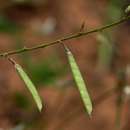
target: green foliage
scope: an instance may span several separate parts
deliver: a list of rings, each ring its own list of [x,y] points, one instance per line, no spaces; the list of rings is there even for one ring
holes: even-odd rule
[[[25,53],[22,55],[20,55],[20,59],[22,59],[22,62],[28,70],[28,71],[31,75],[31,79],[39,86],[37,87],[44,85],[42,86],[47,85],[54,83],[57,79],[58,78],[64,75],[65,75],[66,71],[66,68],[64,64],[62,63],[61,62],[59,57],[57,53],[53,53],[53,55],[49,55],[47,59],[45,58],[37,62],[32,60],[35,60],[33,59],[32,58],[29,54],[30,53]],[[58,67],[58,71],[57,69]]]
[[[62,75],[63,75],[65,70],[61,67],[55,66],[55,65],[53,66],[45,61],[44,62],[32,64],[29,68],[30,72],[32,76],[32,80],[38,84],[50,84],[54,83],[56,79]],[[58,72],[56,68],[58,67]]]
[[[38,94],[38,93],[34,85],[28,76],[24,71],[20,65],[19,64],[15,64],[15,67],[19,75],[26,85],[28,89],[31,93],[36,103],[39,110],[40,112],[42,108],[42,102],[39,95]]]
[[[73,56],[73,55],[70,50],[66,47],[65,46],[67,54],[69,63],[73,74],[73,76],[78,88],[82,99],[85,107],[90,117],[92,110],[92,103],[88,92],[84,81],[82,77],[81,73],[77,64]]]
[[[19,26],[14,23],[5,17],[4,16],[0,16],[0,32],[9,33],[15,33],[20,29]]]
[[[121,16],[123,11],[121,9],[123,5],[122,1],[116,0],[110,0],[109,3],[109,5],[107,11],[107,16],[106,14],[107,18],[107,21],[115,21],[116,19],[120,19]]]
[[[26,95],[22,93],[18,92],[17,91],[14,95],[14,101],[16,105],[17,106],[24,109],[28,108],[30,104],[28,99]]]

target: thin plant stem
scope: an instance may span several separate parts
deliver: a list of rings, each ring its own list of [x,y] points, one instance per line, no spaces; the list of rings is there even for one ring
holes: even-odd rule
[[[4,57],[6,56],[18,54],[31,51],[36,50],[42,48],[43,48],[57,44],[61,44],[62,42],[67,41],[73,39],[80,38],[78,37],[86,36],[86,35],[102,31],[113,27],[121,24],[122,23],[123,23],[129,19],[130,19],[130,16],[126,16],[128,17],[123,17],[123,18],[117,21],[107,25],[94,29],[93,29],[89,31],[88,30],[84,31],[80,31],[76,33],[71,34],[60,38],[54,41],[50,42],[42,43],[35,46],[29,47],[24,47],[20,49],[15,50],[2,53],[0,53],[0,57]]]

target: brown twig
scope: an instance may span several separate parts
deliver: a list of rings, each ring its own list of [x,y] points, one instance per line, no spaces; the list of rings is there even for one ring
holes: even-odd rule
[[[87,31],[82,31],[68,35],[63,37],[51,42],[42,43],[35,46],[30,47],[26,47],[19,49],[15,50],[2,53],[0,53],[0,57],[3,57],[11,55],[19,54],[25,52],[27,52],[35,50],[42,48],[43,48],[57,44],[62,43],[60,42],[67,41],[73,39],[79,38],[80,37],[85,36],[89,34],[96,33],[94,32],[99,32],[110,28],[121,24],[122,23],[123,23],[129,19],[130,19],[130,16],[126,16],[128,17],[123,17],[123,18],[117,21],[107,25],[94,29],[90,30],[91,31],[85,30]]]

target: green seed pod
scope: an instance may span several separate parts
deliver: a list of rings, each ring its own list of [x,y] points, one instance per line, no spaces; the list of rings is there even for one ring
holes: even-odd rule
[[[24,71],[20,65],[19,64],[15,64],[15,67],[19,75],[24,82],[28,89],[31,93],[36,103],[39,110],[40,112],[42,109],[42,102],[39,95],[38,94],[38,93],[34,85],[28,76]]]
[[[90,116],[91,116],[92,110],[92,103],[88,92],[84,81],[82,77],[81,73],[75,60],[72,53],[71,52],[67,47],[65,47],[67,54],[69,63],[73,74],[74,79],[76,83],[81,96],[82,100],[87,111],[89,115]]]

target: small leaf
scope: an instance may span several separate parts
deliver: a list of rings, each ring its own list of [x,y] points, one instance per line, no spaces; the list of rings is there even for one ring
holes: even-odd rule
[[[15,64],[15,67],[19,75],[26,85],[28,89],[31,93],[36,103],[39,110],[40,112],[42,108],[42,102],[39,95],[38,94],[38,93],[34,85],[28,76],[24,71],[20,65],[19,64]]]
[[[76,63],[75,59],[74,59],[73,55],[69,49],[65,46],[65,47],[67,54],[69,63],[73,74],[74,79],[77,85],[82,99],[86,109],[90,117],[92,110],[92,103],[88,92],[84,81],[81,74],[77,64]]]

